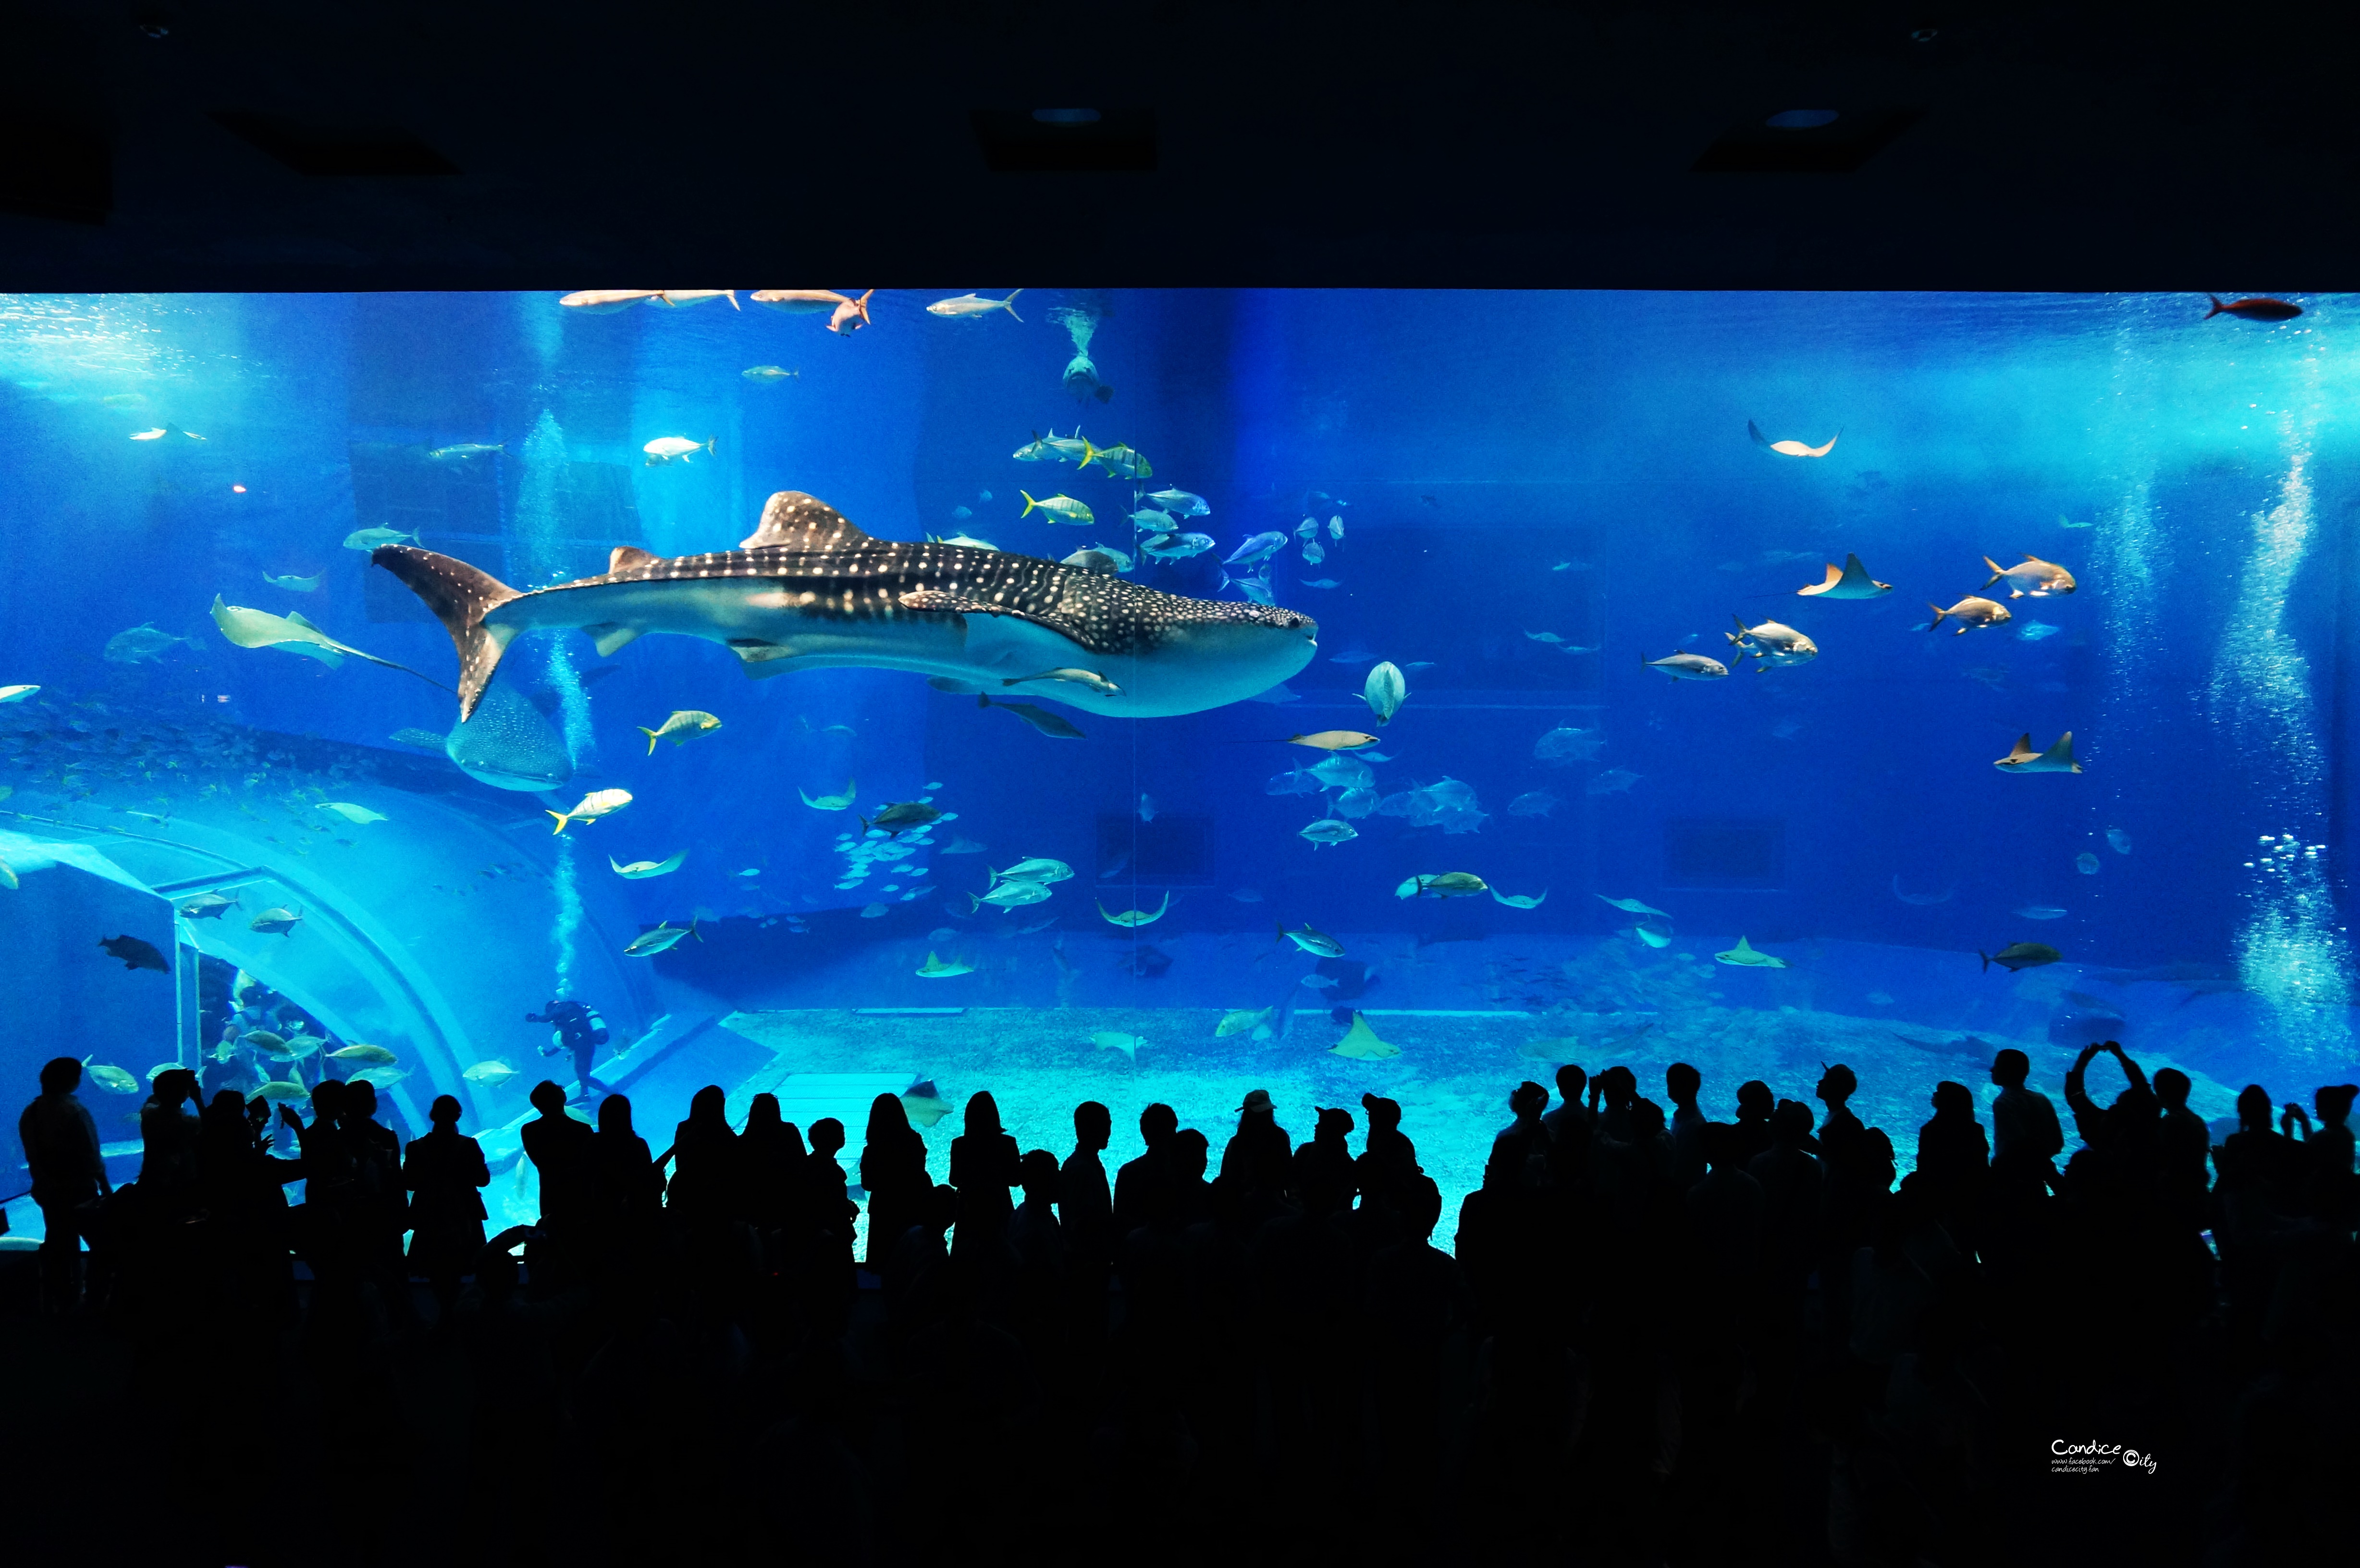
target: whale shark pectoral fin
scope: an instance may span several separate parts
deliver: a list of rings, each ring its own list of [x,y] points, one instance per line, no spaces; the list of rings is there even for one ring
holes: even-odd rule
[[[741,667],[749,679],[762,679],[784,672],[790,669],[799,651],[790,646],[752,638],[731,638],[726,644],[741,659]]]
[[[610,656],[641,635],[638,628],[613,623],[599,623],[580,628],[592,637],[596,650],[602,656]]]
[[[766,504],[757,531],[739,542],[739,550],[784,549],[813,553],[841,551],[876,541],[824,501],[800,491],[774,492]]]
[[[642,549],[626,545],[615,547],[611,552],[607,570],[610,574],[656,564],[661,559]]]
[[[1076,628],[1066,626],[1060,617],[1036,611],[1022,611],[966,595],[937,589],[920,589],[900,595],[899,604],[910,610],[950,612],[961,614],[966,630],[966,650],[969,663],[995,670],[1015,669],[1029,671],[1076,664],[1089,654]]]

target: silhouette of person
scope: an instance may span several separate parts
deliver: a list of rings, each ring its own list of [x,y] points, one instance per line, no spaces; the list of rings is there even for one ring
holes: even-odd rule
[[[1976,1119],[1974,1095],[1965,1085],[1946,1079],[1937,1083],[1929,1098],[1935,1116],[1921,1126],[1918,1135],[1916,1173],[1927,1189],[1930,1214],[1950,1226],[1962,1245],[1970,1241],[1961,1227],[1979,1205],[1989,1163],[1984,1127]]]
[[[436,1096],[430,1108],[431,1131],[409,1143],[402,1156],[402,1183],[410,1195],[409,1216],[412,1226],[409,1255],[410,1269],[427,1277],[446,1322],[456,1301],[463,1274],[469,1270],[485,1247],[487,1213],[480,1191],[490,1183],[490,1173],[477,1140],[458,1131],[463,1106],[453,1095]]]
[[[1754,1080],[1741,1083],[1737,1092],[1734,1127],[1738,1138],[1737,1163],[1749,1166],[1752,1159],[1772,1146],[1773,1138],[1770,1124],[1775,1103],[1770,1087],[1763,1081]]]
[[[597,1187],[590,1164],[593,1127],[567,1115],[565,1092],[554,1082],[543,1080],[531,1090],[529,1101],[540,1115],[519,1129],[522,1147],[534,1166],[539,1188],[541,1228],[563,1248],[586,1249],[593,1238]]]
[[[906,1108],[897,1095],[880,1094],[871,1104],[860,1162],[860,1183],[868,1194],[867,1267],[880,1272],[902,1233],[919,1224],[932,1200],[934,1183],[928,1171],[924,1141],[909,1122]]]
[[[1175,1130],[1168,1143],[1169,1156],[1164,1182],[1165,1196],[1175,1225],[1182,1227],[1203,1221],[1211,1215],[1211,1200],[1206,1174],[1209,1162],[1209,1141],[1203,1133],[1191,1127]]]
[[[693,1094],[688,1117],[677,1125],[672,1145],[653,1161],[659,1170],[669,1162],[674,1170],[667,1192],[667,1205],[676,1223],[694,1228],[711,1226],[737,1217],[738,1195],[735,1185],[738,1172],[738,1138],[727,1120],[726,1090],[709,1083]]]
[[[1510,1094],[1513,1121],[1494,1137],[1484,1173],[1484,1189],[1530,1193],[1547,1190],[1554,1186],[1550,1140],[1541,1126],[1541,1116],[1549,1100],[1547,1091],[1535,1082],[1524,1081]]]
[[[2153,1075],[2152,1087],[2161,1108],[2158,1136],[2158,1151],[2165,1190],[2183,1214],[2194,1214],[2209,1185],[2210,1133],[2203,1121],[2186,1104],[2192,1086],[2190,1076],[2177,1068],[2163,1067]]]
[[[201,1091],[195,1072],[176,1067],[158,1074],[139,1113],[143,1159],[137,1181],[143,1206],[151,1217],[159,1220],[183,1214],[194,1203],[200,1177],[201,1121],[195,1110]]]
[[[1057,1206],[1064,1241],[1071,1257],[1101,1266],[1110,1260],[1114,1243],[1114,1203],[1101,1156],[1111,1139],[1111,1112],[1099,1102],[1087,1101],[1076,1106],[1073,1116],[1076,1145],[1060,1169]]]
[[[1666,1068],[1666,1092],[1675,1107],[1669,1125],[1673,1151],[1673,1181],[1678,1192],[1686,1192],[1706,1175],[1708,1160],[1701,1143],[1701,1131],[1707,1121],[1697,1102],[1701,1090],[1701,1074],[1694,1065],[1677,1061]]]
[[[1995,1053],[1990,1079],[2001,1091],[1992,1105],[1993,1179],[2011,1194],[2043,1196],[2055,1179],[2054,1160],[2063,1148],[2062,1131],[2053,1105],[2046,1096],[2026,1085],[2030,1064],[2024,1051],[2011,1048]]]
[[[1142,1111],[1138,1123],[1145,1151],[1119,1168],[1113,1195],[1115,1227],[1119,1238],[1148,1222],[1157,1190],[1164,1183],[1166,1143],[1178,1130],[1178,1116],[1171,1105],[1154,1102]]]
[[[1404,1216],[1423,1174],[1412,1139],[1402,1129],[1403,1111],[1397,1101],[1366,1093],[1361,1102],[1369,1122],[1364,1152],[1360,1156],[1353,1181],[1357,1189]]]
[[[1555,1079],[1561,1104],[1544,1113],[1540,1122],[1548,1138],[1557,1186],[1570,1187],[1585,1180],[1598,1120],[1595,1105],[1584,1103],[1584,1093],[1590,1081],[1583,1067],[1568,1062],[1557,1069]]]
[[[1239,1110],[1240,1122],[1223,1151],[1219,1173],[1224,1179],[1234,1179],[1266,1205],[1284,1193],[1290,1179],[1294,1148],[1284,1129],[1276,1123],[1272,1097],[1265,1089],[1250,1090]]]
[[[106,1172],[94,1122],[75,1094],[84,1074],[80,1062],[62,1056],[46,1062],[39,1072],[40,1094],[20,1116],[17,1131],[31,1177],[31,1193],[44,1219],[44,1237],[40,1248],[43,1311],[61,1316],[78,1310],[82,1299],[82,1244],[84,1235],[96,1225],[92,1212],[100,1198],[115,1191]]]
[[[1023,1181],[1020,1151],[1015,1139],[1002,1129],[996,1101],[988,1090],[972,1094],[964,1113],[964,1131],[951,1141],[949,1170],[950,1185],[958,1190],[959,1199],[954,1257],[980,1258],[990,1255],[1006,1236],[1012,1211],[1010,1191]]]
[[[1295,1150],[1290,1189],[1298,1195],[1319,1193],[1323,1211],[1349,1207],[1358,1191],[1356,1162],[1348,1144],[1355,1122],[1347,1110],[1336,1107],[1317,1108],[1313,1138]]]
[[[741,1204],[748,1220],[763,1232],[776,1231],[792,1224],[796,1207],[796,1189],[807,1155],[799,1128],[783,1119],[777,1095],[764,1092],[752,1097],[744,1131],[739,1137]]]
[[[401,1239],[406,1227],[406,1194],[402,1182],[401,1140],[394,1131],[374,1119],[379,1105],[375,1083],[366,1079],[348,1080],[338,1121],[352,1160],[353,1179],[347,1213],[353,1255],[364,1276],[376,1285],[385,1309],[405,1322],[414,1317]]]
[[[616,1228],[637,1242],[648,1242],[663,1213],[663,1172],[656,1169],[656,1158],[630,1120],[630,1094],[610,1094],[597,1104],[597,1127],[583,1151],[583,1168],[590,1192],[587,1208],[600,1228]]]
[[[2320,1122],[2306,1139],[2304,1151],[2310,1170],[2309,1209],[2313,1217],[2341,1232],[2350,1232],[2354,1225],[2355,1138],[2347,1123],[2355,1096],[2360,1096],[2360,1084],[2322,1085],[2314,1091],[2314,1105]]]

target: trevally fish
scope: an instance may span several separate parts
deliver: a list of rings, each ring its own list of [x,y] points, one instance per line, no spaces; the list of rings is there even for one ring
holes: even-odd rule
[[[1202,496],[1176,489],[1167,489],[1147,495],[1144,499],[1151,501],[1180,518],[1209,515],[1210,506]]]
[[[1020,495],[1026,504],[1020,515],[1020,520],[1037,509],[1048,514],[1046,520],[1087,527],[1095,521],[1095,515],[1086,504],[1075,498],[1060,494],[1045,499],[1036,499],[1020,489]]]
[[[115,634],[104,646],[101,656],[108,661],[122,664],[158,661],[162,653],[181,643],[196,646],[194,639],[162,632],[149,624],[143,625]]]
[[[1287,537],[1279,531],[1272,530],[1254,535],[1242,541],[1222,563],[1227,566],[1251,565],[1270,556],[1284,546]]]
[[[1984,559],[1993,574],[1983,586],[1986,590],[2003,582],[2008,583],[2011,597],[2064,595],[2073,593],[2078,583],[2066,569],[2027,553],[2024,561],[2014,567],[2002,568],[1987,555]]]
[[[1203,711],[1262,693],[1300,671],[1316,653],[1317,621],[1284,607],[1182,598],[1100,572],[1081,572],[1026,555],[874,539],[819,499],[789,490],[770,498],[759,528],[734,550],[663,559],[628,545],[614,550],[606,574],[522,593],[463,562],[410,546],[383,546],[371,559],[408,584],[442,622],[459,653],[461,713],[473,713],[513,637],[525,630],[580,628],[607,655],[648,632],[698,637],[728,645],[752,677],[835,666],[892,669],[978,683],[1067,667],[1100,672],[1120,691],[1060,692],[1069,705],[1118,717],[1156,717]]]
[[[701,442],[683,436],[666,436],[653,439],[643,445],[647,466],[668,463],[676,460],[685,463],[695,451],[704,450],[709,454],[715,452],[716,437]]]
[[[1201,554],[1214,547],[1215,542],[1210,536],[1196,532],[1166,533],[1153,539],[1142,540],[1140,546],[1142,552],[1159,561],[1175,561]]]

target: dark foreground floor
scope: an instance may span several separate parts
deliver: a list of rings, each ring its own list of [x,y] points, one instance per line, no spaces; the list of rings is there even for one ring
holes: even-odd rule
[[[1436,1446],[1406,1475],[1397,1454],[1294,1455],[1267,1386],[1211,1418],[1187,1399],[1162,1431],[1043,1387],[1009,1335],[945,1324],[899,1345],[866,1290],[842,1352],[774,1354],[741,1333],[661,1317],[607,1323],[582,1295],[461,1306],[461,1321],[399,1334],[377,1327],[353,1352],[332,1358],[293,1330],[233,1343],[38,1313],[33,1258],[0,1254],[0,1482],[8,1495],[5,1559],[19,1564],[159,1564],[1401,1562],[2190,1563],[2266,1561],[2335,1525],[2354,1447],[2345,1410],[2328,1385],[2257,1367],[2234,1373],[2216,1334],[2125,1363],[2136,1326],[2058,1313],[2040,1354],[2011,1367],[1991,1356],[1929,1377],[1891,1374],[1868,1432],[1844,1389],[1727,1388],[1713,1369],[1462,1343],[1449,1348]],[[2058,1475],[2049,1449],[2056,1443],[2127,1444],[2156,1462]]]

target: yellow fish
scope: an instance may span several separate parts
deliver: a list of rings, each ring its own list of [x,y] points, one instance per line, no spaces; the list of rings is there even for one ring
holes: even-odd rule
[[[677,747],[688,739],[722,728],[722,722],[712,713],[689,710],[673,712],[659,728],[638,727],[649,737],[649,755],[653,756],[658,739],[669,737]]]
[[[617,788],[588,792],[575,806],[566,812],[547,811],[558,823],[552,833],[562,833],[572,821],[594,822],[631,803],[633,797],[628,791]]]

